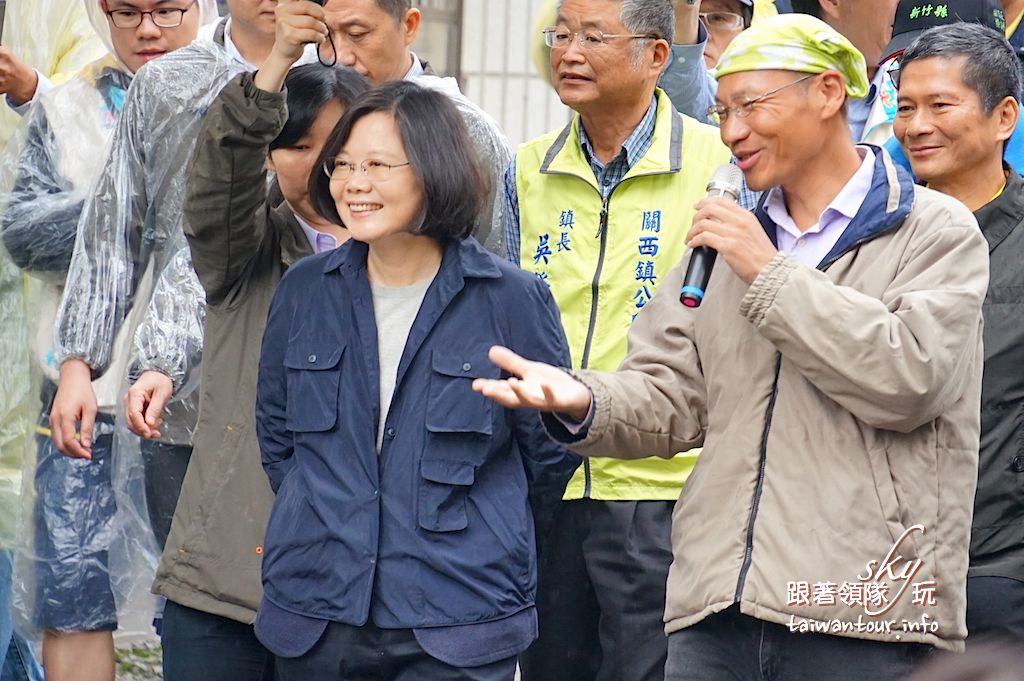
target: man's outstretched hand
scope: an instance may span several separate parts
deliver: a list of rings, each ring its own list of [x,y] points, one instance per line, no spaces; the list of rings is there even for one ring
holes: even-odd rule
[[[496,365],[510,374],[510,378],[502,380],[486,379],[477,379],[472,382],[474,390],[508,408],[516,409],[527,408],[545,412],[558,412],[578,421],[586,420],[593,397],[588,387],[562,369],[543,363],[528,360],[501,346],[493,346],[489,352],[489,358]]]

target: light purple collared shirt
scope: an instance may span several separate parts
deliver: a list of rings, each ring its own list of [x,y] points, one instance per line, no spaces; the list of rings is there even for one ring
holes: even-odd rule
[[[778,250],[804,266],[815,268],[829,254],[859,210],[870,190],[873,177],[875,155],[869,148],[861,146],[857,150],[863,156],[862,165],[820,216],[818,223],[803,231],[798,228],[787,210],[782,189],[778,187],[770,189],[763,208],[768,216],[778,227],[776,236]]]
[[[333,235],[318,231],[311,226],[298,215],[293,213],[297,221],[301,227],[314,253],[319,254],[333,250],[338,247],[337,239]]]

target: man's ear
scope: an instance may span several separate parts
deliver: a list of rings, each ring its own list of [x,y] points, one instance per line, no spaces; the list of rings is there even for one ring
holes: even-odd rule
[[[840,10],[840,4],[845,0],[818,0],[822,20],[831,24],[839,18]],[[856,0],[861,2],[864,0]]]
[[[415,8],[410,8],[406,13],[401,23],[406,47],[412,44],[417,35],[421,25],[421,14],[419,9]]]
[[[1012,97],[1007,96],[996,107],[992,114],[997,120],[997,134],[996,139],[999,141],[1006,141],[1011,137],[1017,125],[1020,114],[1020,107],[1018,102]]]
[[[272,152],[268,152],[266,160],[266,168],[270,171],[276,173],[276,168],[274,163],[272,159]]]
[[[841,74],[835,71],[826,71],[817,78],[811,81],[811,88],[820,93],[823,102],[822,117],[830,118],[841,112],[846,103],[846,91],[845,80]]]
[[[661,39],[654,41],[654,48],[652,66],[657,72],[659,76],[666,66],[671,49],[667,41]]]

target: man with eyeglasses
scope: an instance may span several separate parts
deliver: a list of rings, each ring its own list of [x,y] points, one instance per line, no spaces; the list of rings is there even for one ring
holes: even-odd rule
[[[553,83],[563,103],[576,112],[569,126],[522,145],[505,176],[508,259],[548,281],[561,312],[575,368],[614,369],[626,351],[626,334],[634,318],[651,300],[667,273],[683,257],[683,230],[715,167],[730,160],[714,129],[676,113],[666,94],[655,87],[670,50],[674,22],[671,0],[562,0],[555,24],[542,33],[549,48]],[[538,589],[539,640],[520,658],[524,681],[662,681],[667,650],[662,621],[670,548],[671,510],[697,454],[691,451],[668,461],[589,460],[570,482],[552,531],[540,547]]]
[[[46,420],[57,385],[57,368],[52,362],[52,327],[74,247],[79,220],[97,172],[102,167],[102,151],[123,111],[126,91],[141,67],[191,43],[203,24],[217,19],[213,0],[175,0],[163,3],[153,0],[86,0],[84,8],[110,52],[55,88],[41,79],[26,118],[6,156],[15,179],[5,190],[0,235],[10,258],[32,278],[24,293],[31,318],[30,354],[42,379],[40,406],[43,413],[36,430],[31,583],[35,586],[27,612],[33,625],[43,630],[43,660],[48,680],[114,680],[113,630],[119,626],[114,595],[123,596],[123,583],[134,576],[125,573],[124,556],[116,554],[116,544],[138,542],[147,547],[153,544],[150,526],[143,522],[138,530],[122,520],[132,514],[123,496],[115,504],[116,479],[113,460],[132,460],[128,453],[115,445],[112,430],[124,372],[114,371],[89,386],[95,390],[102,434],[96,439],[93,462],[86,466],[62,456],[46,435]],[[122,371],[131,347],[125,338],[112,350]],[[174,508],[161,508],[152,498],[151,514],[171,514]]]
[[[510,408],[538,408],[550,435],[585,456],[668,457],[693,446],[704,447],[673,514],[673,551],[665,618],[670,638],[666,681],[753,681],[765,678],[835,681],[901,680],[931,648],[962,651],[971,510],[977,473],[982,349],[982,305],[988,282],[988,249],[972,213],[956,200],[917,185],[878,148],[853,143],[843,112],[847,98],[862,96],[869,86],[863,57],[851,42],[818,19],[794,13],[760,22],[737,38],[718,62],[718,99],[712,112],[751,189],[767,195],[754,215],[718,196],[700,201],[686,245],[716,249],[719,259],[701,308],[681,306],[677,295],[688,263],[678,264],[629,330],[629,353],[615,373],[563,371],[493,347],[489,357],[513,379],[476,381],[473,388]]]

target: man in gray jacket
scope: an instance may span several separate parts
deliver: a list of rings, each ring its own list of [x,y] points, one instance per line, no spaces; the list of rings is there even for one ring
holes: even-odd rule
[[[678,265],[629,332],[630,353],[616,373],[583,372],[576,377],[495,347],[490,357],[514,378],[476,382],[474,388],[503,404],[558,413],[544,416],[549,433],[584,455],[661,456],[703,445],[701,456],[673,514],[673,553],[665,616],[669,642],[668,681],[759,679],[767,666],[777,678],[845,680],[901,679],[931,647],[962,650],[971,508],[977,472],[982,341],[981,307],[988,281],[988,256],[976,220],[961,203],[915,184],[878,148],[854,145],[845,122],[844,103],[868,87],[863,58],[846,39],[812,16],[788,15],[762,21],[738,37],[719,61],[717,109],[723,140],[729,145],[751,188],[767,192],[754,215],[719,197],[700,202],[687,245],[712,247],[720,256],[701,308],[681,306],[676,294],[688,262]]]

